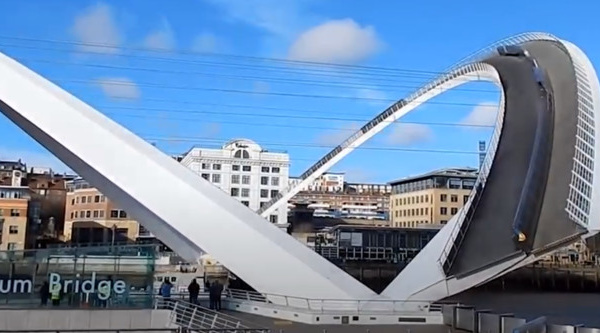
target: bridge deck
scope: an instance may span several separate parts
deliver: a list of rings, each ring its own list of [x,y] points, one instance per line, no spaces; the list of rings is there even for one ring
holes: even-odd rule
[[[512,225],[527,171],[533,146],[537,118],[536,107],[543,100],[529,98],[541,93],[533,77],[531,63],[524,58],[510,57],[495,57],[486,61],[498,69],[505,90],[506,110],[503,130],[494,161],[485,187],[455,261],[449,273],[456,276],[480,269],[502,259],[517,253],[513,239]]]

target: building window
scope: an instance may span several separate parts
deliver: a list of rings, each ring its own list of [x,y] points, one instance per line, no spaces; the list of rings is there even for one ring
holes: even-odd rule
[[[206,173],[202,173],[204,174],[200,174],[202,175],[200,176],[206,180],[209,180],[210,175]]]
[[[230,193],[232,197],[236,197],[239,196],[239,188],[231,188]]]
[[[242,176],[242,184],[247,185],[251,184],[250,183],[250,176],[246,175]]]
[[[99,218],[104,218],[105,214],[105,211],[104,210],[100,210],[99,213]]]
[[[272,177],[271,181],[271,185],[275,186],[279,186],[279,177]]]
[[[206,163],[202,163],[201,168],[204,170],[209,170],[210,168],[210,164]]]
[[[77,198],[76,196],[75,200],[75,204],[79,204],[80,201],[78,196]]]
[[[231,183],[234,184],[239,184],[240,182],[240,176],[238,175],[232,175],[231,178]]]
[[[263,177],[265,176],[261,177],[261,185],[268,185],[269,183],[269,177]]]
[[[18,209],[11,209],[10,216],[13,217],[19,217],[20,215],[20,210]]]
[[[249,206],[249,201],[241,201],[242,204],[246,206]]]
[[[106,197],[103,195],[101,195],[101,202],[105,202],[106,201]]]
[[[119,211],[117,210],[111,210],[110,213],[110,218],[118,218],[119,216]]]
[[[250,158],[250,154],[245,150],[239,150],[234,153],[234,158],[239,158],[248,159]]]
[[[16,243],[8,243],[7,246],[7,250],[11,251],[16,249]]]
[[[261,166],[261,172],[264,173],[268,173],[270,172],[270,168],[268,167],[263,166],[262,168]]]
[[[445,207],[440,207],[440,214],[443,215],[447,215],[447,208]]]
[[[77,218],[78,218],[78,211],[75,211],[74,213],[74,217]]]
[[[84,204],[87,202],[87,198],[88,197],[84,196],[82,197],[81,198],[81,203]]]
[[[101,202],[100,201],[100,195],[96,195],[94,198],[94,202],[97,203]]]
[[[93,212],[93,216],[94,218],[98,218],[99,216],[99,212],[98,210],[94,210]]]
[[[85,211],[82,210],[81,212],[80,210],[79,217],[83,219],[84,217],[85,219]]]
[[[260,192],[260,197],[263,198],[268,198],[269,192],[269,191],[265,189],[261,189]]]
[[[18,226],[14,225],[10,225],[9,228],[9,234],[18,234]]]
[[[447,200],[447,195],[445,194],[441,194],[440,197],[440,201],[442,202],[446,202]]]
[[[213,164],[212,167],[213,170],[221,170],[221,164]]]
[[[447,224],[447,220],[441,220],[440,223],[443,224]]]
[[[232,165],[232,170],[235,171],[239,171],[240,169],[240,165]]]
[[[458,202],[458,195],[451,195],[451,202]]]
[[[452,208],[451,209],[451,214],[453,215],[457,214],[458,208],[454,207]]]
[[[86,211],[86,216],[84,217],[88,218],[91,218],[91,211],[89,210]]]
[[[127,218],[127,213],[125,211],[121,210],[119,212],[119,218]]]
[[[71,212],[70,215],[70,219],[73,219],[74,217],[74,212]]]
[[[75,205],[75,199],[72,199],[71,201],[71,205]]]
[[[429,209],[427,206],[425,209],[425,215],[428,215],[429,213]]]
[[[260,202],[260,208],[262,208],[269,202],[263,201],[265,202]]]
[[[241,196],[244,197],[249,197],[250,191],[248,188],[243,188],[241,192]]]
[[[273,223],[277,223],[278,221],[278,216],[276,215],[270,215],[269,218],[270,222]]]
[[[245,165],[247,166],[242,166],[242,171],[245,172],[250,172],[251,170],[251,166]]]
[[[94,197],[90,196],[87,196],[87,199],[88,203],[92,203],[93,198],[92,200],[92,198]]]
[[[212,174],[212,182],[215,183],[220,183],[221,179],[221,175],[219,174]]]
[[[278,167],[272,167],[271,172],[274,173],[278,173],[280,172],[280,168]]]
[[[273,198],[277,196],[279,192],[277,191],[279,190],[272,190],[270,191],[271,195],[271,198]]]
[[[464,195],[463,198],[463,204],[466,204],[468,202],[469,196],[470,195]]]

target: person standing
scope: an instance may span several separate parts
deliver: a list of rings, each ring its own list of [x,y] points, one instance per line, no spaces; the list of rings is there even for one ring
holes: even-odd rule
[[[196,281],[196,279],[193,279],[188,287],[189,297],[189,302],[192,304],[198,304],[198,298],[200,290],[200,286]]]
[[[216,311],[220,311],[221,309],[221,300],[223,288],[223,286],[218,280],[213,284],[215,291],[215,309]]]
[[[216,281],[211,283],[210,284],[207,280],[207,286],[209,294],[209,307],[211,310],[215,310],[216,308],[216,303],[215,305],[216,299],[216,293],[215,284],[217,283]]]
[[[165,281],[164,281],[160,288],[159,292],[163,299],[163,303],[165,308],[167,309],[171,309],[171,292],[172,284],[167,280]]]
[[[50,289],[48,281],[44,281],[44,282],[40,289],[40,292],[41,306],[47,306],[48,300],[50,297]]]

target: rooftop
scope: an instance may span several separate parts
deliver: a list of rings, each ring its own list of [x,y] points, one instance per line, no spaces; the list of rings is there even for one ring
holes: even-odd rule
[[[446,177],[469,178],[476,179],[478,175],[478,169],[469,167],[463,167],[461,168],[447,168],[435,170],[430,172],[426,173],[420,175],[410,176],[389,182],[390,185],[394,185],[435,177]]]

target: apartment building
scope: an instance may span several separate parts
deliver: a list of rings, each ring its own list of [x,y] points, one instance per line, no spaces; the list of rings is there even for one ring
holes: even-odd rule
[[[139,224],[129,216],[127,212],[111,201],[97,189],[80,177],[66,183],[67,188],[65,214],[65,221],[63,235],[65,241],[75,243],[119,243],[133,241],[137,240],[140,230]]]
[[[180,159],[180,163],[187,167],[202,177],[255,211],[264,205],[281,191],[285,190],[288,184],[290,162],[288,153],[271,152],[264,149],[254,141],[246,139],[237,139],[224,144],[221,149],[203,148],[193,148]],[[287,207],[283,206],[268,217],[270,222],[283,226],[287,226]]]
[[[413,228],[422,225],[444,225],[467,201],[470,193],[474,186],[478,174],[477,169],[469,168],[449,168],[435,171],[418,176],[410,177],[391,182],[392,192],[390,198],[390,218],[392,226]]]

